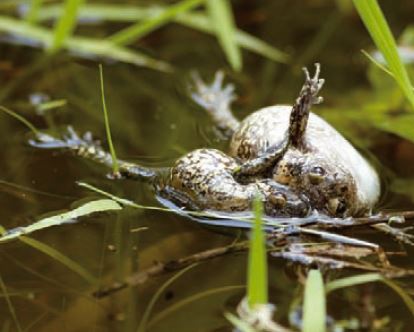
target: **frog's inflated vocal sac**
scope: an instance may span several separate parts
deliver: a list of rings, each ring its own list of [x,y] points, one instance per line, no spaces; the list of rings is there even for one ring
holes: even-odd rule
[[[209,86],[196,77],[192,98],[209,112],[217,126],[231,138],[229,155],[214,149],[201,149],[190,152],[177,160],[173,167],[160,169],[149,169],[133,163],[119,161],[121,175],[125,177],[148,180],[153,184],[157,193],[179,205],[190,209],[226,211],[249,211],[256,195],[262,196],[266,214],[270,216],[303,217],[315,211],[334,217],[356,216],[368,214],[377,200],[380,193],[378,175],[362,156],[333,128],[323,120],[310,112],[311,105],[322,101],[317,95],[324,82],[319,76],[319,64],[312,79],[305,69],[306,79],[298,98],[293,106],[272,106],[255,112],[240,123],[232,114],[229,105],[234,98],[232,85],[222,86],[223,75],[218,73],[214,82]],[[73,150],[77,155],[91,159],[111,167],[113,163],[112,158],[98,143],[93,141],[90,134],[80,137],[70,128],[69,135],[60,140],[45,134],[38,135],[37,140],[30,143],[35,146],[45,148],[63,148]]]

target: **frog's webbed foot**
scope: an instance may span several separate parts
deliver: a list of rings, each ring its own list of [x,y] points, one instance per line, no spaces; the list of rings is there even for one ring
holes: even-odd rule
[[[289,139],[292,145],[298,148],[305,148],[304,136],[308,124],[309,114],[312,105],[319,104],[324,100],[318,94],[326,80],[319,78],[319,75],[321,70],[320,63],[315,63],[315,73],[313,77],[310,76],[309,72],[306,68],[302,68],[305,73],[305,82],[294,105],[290,114],[289,127]]]
[[[100,146],[100,142],[93,140],[91,132],[86,132],[82,137],[77,134],[73,127],[67,126],[67,132],[60,139],[44,133],[37,134],[35,139],[28,140],[30,145],[38,148],[51,149],[72,149],[76,150],[82,147],[95,147]]]
[[[320,78],[319,79],[320,71],[320,64],[316,62],[315,67],[315,73],[313,77],[311,77],[309,72],[306,67],[302,68],[305,74],[305,82],[300,93],[299,98],[305,96],[309,96],[311,104],[319,104],[324,101],[322,96],[318,96],[319,91],[321,90],[324,84],[325,80]]]
[[[224,74],[222,71],[218,71],[212,84],[210,85],[206,84],[201,78],[197,72],[192,73],[193,84],[191,91],[191,97],[193,101],[205,109],[212,118],[216,125],[229,136],[238,128],[239,122],[233,115],[230,108],[230,104],[236,99],[236,95],[234,93],[234,85],[232,84],[223,85]]]

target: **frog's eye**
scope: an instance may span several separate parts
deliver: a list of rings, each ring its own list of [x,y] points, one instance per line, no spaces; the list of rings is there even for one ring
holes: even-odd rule
[[[308,175],[309,179],[312,184],[318,184],[322,182],[326,173],[324,169],[322,167],[316,166],[314,167],[312,167]]]
[[[279,192],[275,192],[277,193],[272,194],[269,196],[269,200],[275,207],[279,208],[283,208],[286,204],[286,198],[284,194]]]

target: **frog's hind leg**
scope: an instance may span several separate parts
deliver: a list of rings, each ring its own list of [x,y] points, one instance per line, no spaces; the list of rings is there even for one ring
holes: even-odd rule
[[[324,83],[324,79],[319,78],[320,72],[320,63],[315,63],[315,73],[313,77],[311,77],[307,68],[303,68],[305,75],[305,82],[295,103],[293,106],[290,116],[289,132],[288,134],[290,142],[292,145],[298,148],[304,148],[305,144],[303,140],[307,125],[310,111],[312,105],[321,103],[324,99],[318,95]]]
[[[305,82],[295,103],[291,111],[289,128],[285,138],[279,145],[270,147],[263,153],[256,158],[245,162],[235,171],[234,176],[240,180],[247,176],[263,175],[275,165],[285,153],[288,148],[291,144],[296,147],[301,149],[306,148],[303,139],[309,116],[310,109],[312,105],[321,103],[323,99],[318,94],[324,84],[324,80],[319,78],[320,72],[320,64],[316,63],[315,66],[316,67],[314,76],[311,77],[308,70],[304,67],[305,77]]]
[[[56,149],[61,149],[71,151],[76,155],[84,158],[92,160],[109,168],[113,168],[114,162],[112,155],[104,150],[98,141],[94,141],[90,132],[85,133],[82,137],[78,135],[74,129],[69,126],[68,131],[61,139],[42,133],[38,134],[35,139],[29,141],[29,144],[37,148]],[[119,170],[120,175],[116,173],[114,177],[129,178],[153,182],[161,173],[161,169],[151,169],[132,163],[120,160],[118,160]]]
[[[193,86],[191,90],[191,98],[199,105],[206,110],[211,117],[218,128],[219,128],[229,139],[239,126],[239,121],[234,116],[230,108],[231,102],[235,100],[236,96],[234,93],[234,86],[231,84],[223,85],[224,74],[222,71],[218,71],[212,84],[210,85],[206,84],[200,77],[198,73],[193,73]]]

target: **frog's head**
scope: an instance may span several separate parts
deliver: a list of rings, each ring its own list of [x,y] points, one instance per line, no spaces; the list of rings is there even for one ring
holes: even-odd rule
[[[270,216],[277,217],[306,217],[310,212],[310,205],[308,199],[292,192],[290,188],[280,184],[270,179],[264,179],[257,183],[260,192],[263,197],[265,213]]]
[[[307,196],[313,209],[331,216],[340,217],[344,217],[352,215],[354,208],[355,184],[348,172],[334,162],[329,163],[328,160],[316,157],[309,153],[303,153],[295,149],[288,151],[274,169],[273,176],[274,180],[289,187],[295,192],[300,192]]]

